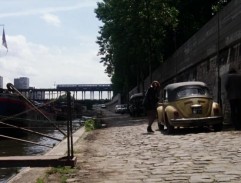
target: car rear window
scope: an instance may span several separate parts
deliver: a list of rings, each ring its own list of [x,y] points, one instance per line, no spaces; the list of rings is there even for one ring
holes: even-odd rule
[[[193,96],[198,96],[196,95],[201,96],[199,95],[204,96],[208,95],[208,91],[207,88],[195,87],[190,87],[186,88],[183,88],[177,91],[177,98],[183,98]]]

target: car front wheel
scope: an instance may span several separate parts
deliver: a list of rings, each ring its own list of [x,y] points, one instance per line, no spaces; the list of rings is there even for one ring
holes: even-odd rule
[[[223,128],[223,124],[221,123],[219,124],[217,124],[213,125],[213,128],[215,132],[218,132],[222,130]]]
[[[164,130],[164,125],[162,125],[162,124],[158,122],[158,127],[160,131]]]
[[[174,127],[172,126],[168,123],[167,127],[166,125],[167,129],[167,134],[173,134],[174,130]]]
[[[174,131],[174,126],[170,125],[170,124],[166,115],[165,116],[166,124],[167,130],[167,134],[172,134]]]

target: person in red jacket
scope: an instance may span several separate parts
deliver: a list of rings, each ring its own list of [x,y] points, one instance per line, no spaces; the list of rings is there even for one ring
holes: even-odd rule
[[[143,103],[144,106],[147,113],[148,121],[147,133],[148,132],[155,132],[152,129],[152,125],[155,119],[156,119],[157,113],[157,105],[159,100],[158,95],[159,97],[160,83],[157,81],[153,81],[147,91],[144,98]]]

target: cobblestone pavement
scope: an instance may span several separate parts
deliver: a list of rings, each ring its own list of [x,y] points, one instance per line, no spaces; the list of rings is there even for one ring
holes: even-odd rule
[[[221,132],[213,132],[207,129],[177,130],[174,135],[167,135],[163,132],[157,130],[152,134],[146,134],[146,119],[136,118],[129,119],[124,116],[120,118],[111,120],[108,124],[108,127],[85,134],[83,138],[75,145],[75,155],[78,159],[76,167],[77,171],[68,178],[66,182],[77,182],[94,183],[98,182],[109,183],[140,183],[157,182],[186,183],[233,182],[237,183],[241,181],[241,131],[225,130]],[[156,122],[153,129],[157,129]]]

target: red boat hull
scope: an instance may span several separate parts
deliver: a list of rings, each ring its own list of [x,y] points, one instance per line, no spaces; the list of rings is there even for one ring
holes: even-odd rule
[[[4,123],[14,125],[19,127],[23,127],[26,126],[25,121],[25,119],[27,115],[26,111],[27,109],[27,104],[22,97],[16,94],[8,93],[1,93],[0,96],[0,121]],[[8,134],[11,132],[10,131],[14,133],[18,131],[20,131],[16,129],[8,127],[10,126],[4,125],[0,125],[0,134]]]

